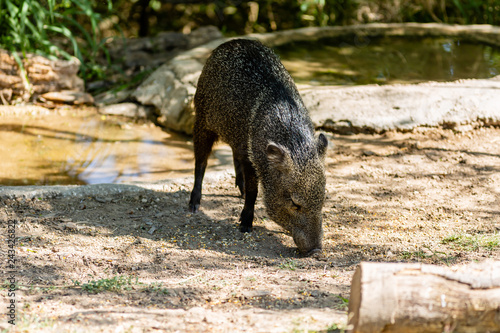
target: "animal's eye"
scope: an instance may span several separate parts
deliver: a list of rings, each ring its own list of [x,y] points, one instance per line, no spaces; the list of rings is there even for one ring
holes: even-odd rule
[[[293,201],[295,200],[291,199],[291,204],[292,204],[291,206],[292,210],[299,211],[301,208],[301,206],[295,202]]]

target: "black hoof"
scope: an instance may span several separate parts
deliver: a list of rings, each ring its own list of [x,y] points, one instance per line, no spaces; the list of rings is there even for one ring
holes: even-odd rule
[[[189,211],[192,213],[197,213],[199,210],[200,204],[191,204],[190,202],[189,207]]]
[[[252,232],[252,228],[253,230],[252,226],[248,226],[240,224],[240,231],[244,233]]]
[[[316,259],[320,259],[323,255],[322,249],[321,248],[318,248],[311,250],[304,255],[307,257],[311,257]]]

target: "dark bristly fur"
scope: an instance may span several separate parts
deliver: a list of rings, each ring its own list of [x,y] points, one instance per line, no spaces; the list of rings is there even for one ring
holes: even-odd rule
[[[268,214],[274,221],[290,231],[299,250],[304,253],[316,252],[321,249],[322,237],[322,218],[321,214],[325,193],[324,158],[327,146],[327,139],[322,133],[315,137],[313,125],[292,79],[273,51],[256,41],[243,39],[235,39],[221,45],[213,51],[200,76],[195,97],[196,112],[194,129],[195,171],[195,182],[189,205],[192,212],[196,212],[200,206],[202,182],[208,158],[214,142],[219,139],[229,144],[232,148],[236,175],[236,184],[246,199],[240,218],[242,232],[251,232],[254,213],[254,206],[260,180],[264,194],[264,200]]]

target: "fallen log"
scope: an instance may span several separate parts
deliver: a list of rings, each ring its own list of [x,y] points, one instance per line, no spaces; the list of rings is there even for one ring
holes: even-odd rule
[[[457,268],[420,264],[375,263],[361,263],[357,268],[353,277],[349,305],[349,327],[354,333],[397,332],[414,333],[419,332],[500,332],[500,262],[488,261],[479,264],[475,263]]]

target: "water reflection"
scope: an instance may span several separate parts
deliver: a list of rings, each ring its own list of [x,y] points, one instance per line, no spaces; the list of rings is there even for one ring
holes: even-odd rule
[[[330,41],[326,40],[314,43],[296,43],[277,48],[283,63],[298,83],[318,85],[334,85],[373,84],[414,83],[428,81],[447,81],[471,78],[489,78],[500,74],[500,49],[486,45],[469,43],[458,40],[433,38],[418,39],[386,38],[370,39],[366,38],[363,42],[350,44],[346,42]]]
[[[192,145],[190,138],[172,133],[167,133],[150,123],[131,123],[125,120],[102,117],[94,109],[77,110],[63,110],[29,114],[10,115],[3,113],[0,107],[0,139],[2,143],[0,149],[0,185],[26,185],[118,183],[142,181],[152,181],[192,175],[194,164]],[[227,168],[227,161],[213,157],[209,163],[211,169]],[[227,147],[222,146],[217,149],[224,151]]]

